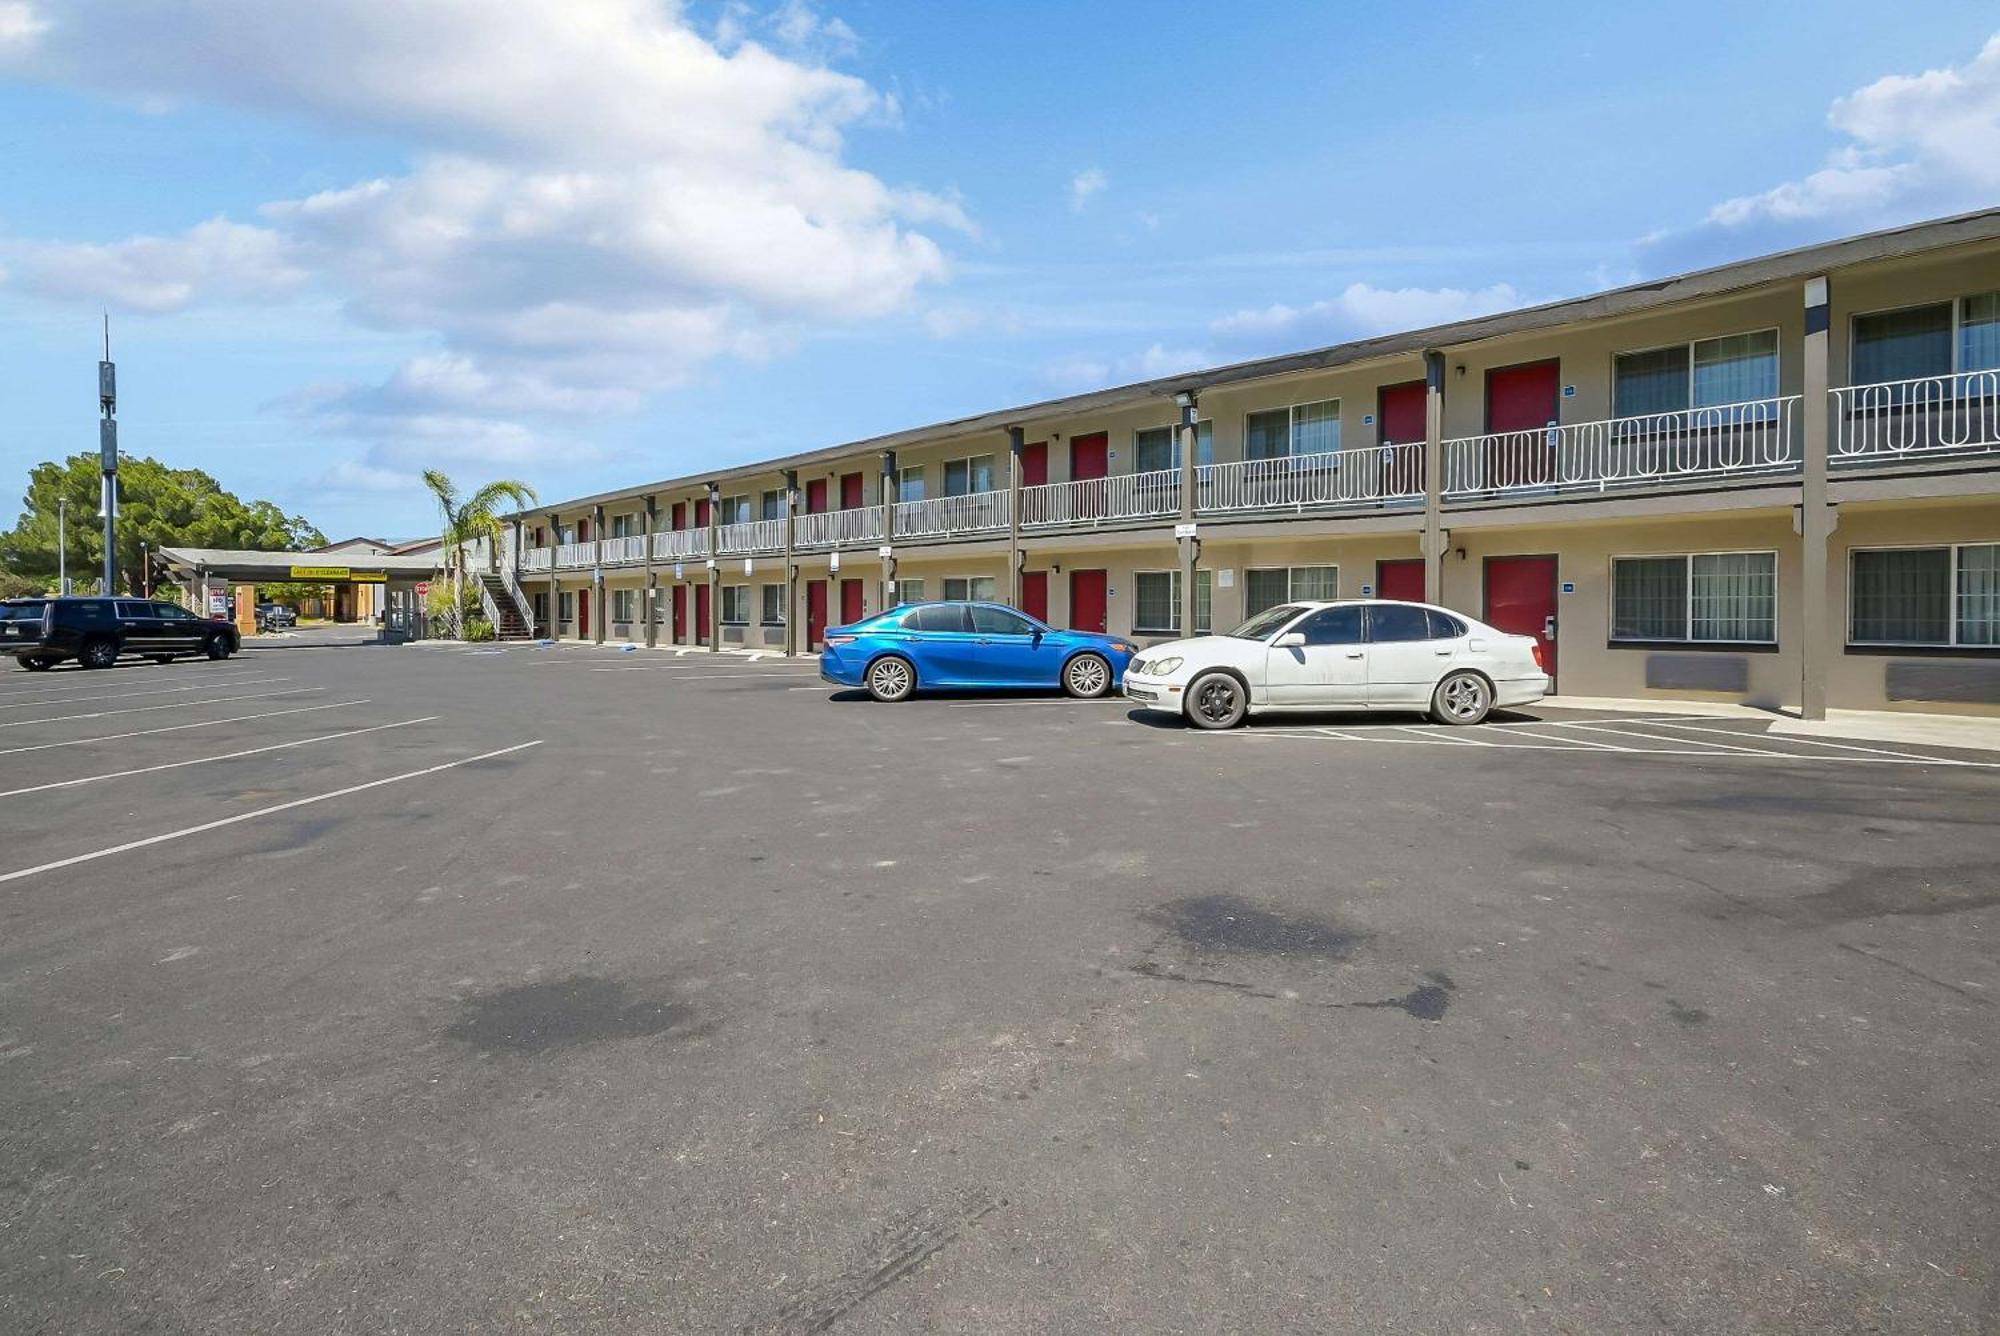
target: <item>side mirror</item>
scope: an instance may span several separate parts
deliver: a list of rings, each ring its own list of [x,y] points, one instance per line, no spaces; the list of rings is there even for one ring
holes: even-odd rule
[[[1303,633],[1294,631],[1286,633],[1276,638],[1272,643],[1274,648],[1283,649],[1304,648],[1307,642]]]

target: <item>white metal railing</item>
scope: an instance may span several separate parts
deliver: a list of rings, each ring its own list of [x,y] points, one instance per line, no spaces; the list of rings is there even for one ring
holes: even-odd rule
[[[894,518],[896,539],[955,535],[1008,529],[1008,493],[996,490],[897,503]]]
[[[705,558],[708,554],[708,533],[705,527],[699,529],[665,530],[657,532],[653,535],[654,555],[655,560],[677,560],[691,558]]]
[[[782,518],[747,521],[719,526],[717,533],[718,555],[742,554],[764,552],[781,552],[784,547],[785,522]]]
[[[1444,496],[1459,497],[1531,492],[1600,491],[1643,484],[1788,472],[1800,468],[1801,452],[1797,431],[1800,397],[1789,397],[1454,439],[1444,441]]]
[[[827,548],[880,541],[882,534],[883,511],[879,505],[826,512],[800,514],[795,517],[794,546],[801,549]]]
[[[1843,465],[1907,458],[2000,452],[2000,370],[1984,370],[1882,383],[1831,389],[1832,422],[1830,464]]]
[[[642,534],[604,539],[602,558],[604,565],[642,563],[646,556],[645,538]]]
[[[1021,495],[1021,523],[1023,527],[1062,527],[1179,514],[1180,505],[1180,473],[1177,468],[1023,487]]]
[[[546,547],[525,549],[520,555],[520,568],[524,571],[547,571],[551,566],[555,550]]]
[[[1423,443],[1403,443],[1267,459],[1200,465],[1196,469],[1197,513],[1247,512],[1375,505],[1423,498]]]
[[[596,543],[588,541],[561,544],[556,549],[556,565],[560,568],[588,567],[592,565],[596,550]]]

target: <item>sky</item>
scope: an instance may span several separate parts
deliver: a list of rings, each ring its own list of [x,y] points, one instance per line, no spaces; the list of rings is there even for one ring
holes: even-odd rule
[[[551,501],[1184,370],[1518,306],[2000,202],[2000,19],[1990,1],[1639,4],[1015,2],[1009,5],[627,0],[0,0],[0,490],[44,459],[96,448],[95,370],[102,312],[111,313],[122,444],[306,515],[330,535],[416,536],[436,526],[418,471],[524,479]]]

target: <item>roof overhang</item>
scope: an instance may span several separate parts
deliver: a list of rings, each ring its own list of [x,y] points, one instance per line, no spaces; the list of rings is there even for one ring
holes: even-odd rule
[[[305,552],[289,552],[161,547],[156,556],[173,572],[188,575],[203,574],[237,582],[276,583],[280,582],[339,583],[352,581],[421,580],[435,572],[437,562],[431,557]]]

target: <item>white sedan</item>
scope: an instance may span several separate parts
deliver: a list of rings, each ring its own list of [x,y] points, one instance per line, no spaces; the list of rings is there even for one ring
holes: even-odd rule
[[[1226,634],[1173,641],[1144,649],[1123,674],[1123,694],[1146,708],[1181,713],[1199,728],[1224,729],[1238,725],[1251,711],[1424,710],[1442,724],[1468,725],[1482,722],[1492,708],[1529,704],[1545,697],[1549,684],[1535,638],[1506,633],[1440,607],[1386,600],[1287,603],[1265,610]]]

